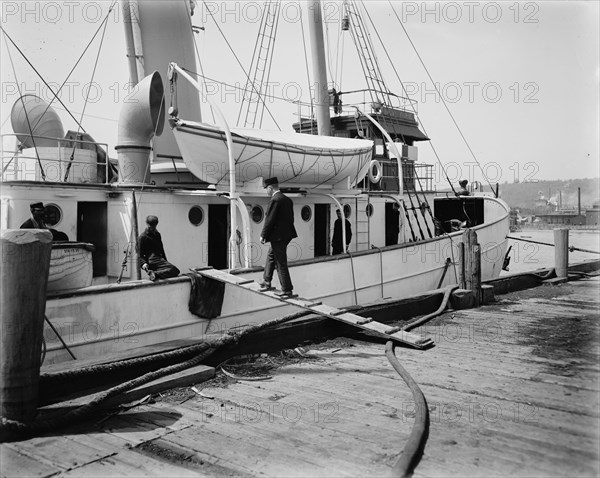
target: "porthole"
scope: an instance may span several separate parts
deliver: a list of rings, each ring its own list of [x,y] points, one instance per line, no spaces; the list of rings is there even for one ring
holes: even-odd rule
[[[350,205],[348,204],[344,205],[343,207],[345,218],[351,217],[350,216],[352,212],[352,209]]]
[[[62,217],[62,210],[55,204],[48,204],[44,206],[44,222],[49,226],[55,226],[61,221]]]
[[[312,218],[312,209],[307,205],[306,205],[302,207],[301,212],[301,216],[304,221],[307,222]]]
[[[197,226],[201,225],[204,219],[204,213],[203,209],[199,206],[195,206],[191,207],[188,214],[188,218],[191,224],[195,226]]]
[[[367,216],[367,217],[371,217],[374,211],[373,205],[370,202],[366,207],[365,212]]]
[[[262,207],[258,205],[257,205],[253,207],[252,208],[251,213],[251,217],[254,223],[259,223],[263,220],[264,216],[264,211]]]

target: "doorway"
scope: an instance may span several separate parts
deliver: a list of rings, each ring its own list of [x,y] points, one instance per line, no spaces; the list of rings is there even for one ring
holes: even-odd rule
[[[227,253],[229,237],[228,228],[229,230],[229,205],[217,205],[211,204],[208,208],[208,265],[216,269],[224,269],[228,268],[228,260]]]
[[[92,254],[93,270],[93,277],[105,276],[107,273],[107,204],[106,202],[77,202],[77,242],[83,242],[90,243],[95,246],[95,250]]]
[[[314,231],[314,256],[316,257],[329,255],[329,240],[330,204],[315,204]]]

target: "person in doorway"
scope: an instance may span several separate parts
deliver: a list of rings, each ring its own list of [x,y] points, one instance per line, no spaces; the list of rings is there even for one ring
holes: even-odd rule
[[[460,196],[467,196],[471,195],[467,188],[468,181],[467,179],[463,179],[459,181],[459,185],[460,187],[455,195]]]
[[[149,279],[152,281],[178,276],[180,272],[178,268],[167,261],[162,240],[161,235],[156,228],[158,224],[158,218],[153,215],[149,215],[146,219],[147,228],[138,238],[136,246],[140,268],[148,273]]]
[[[339,209],[336,209],[337,218],[334,224],[334,231],[332,241],[332,255],[341,254],[348,251],[348,247],[351,241],[352,236],[351,223],[346,219],[344,219],[345,223],[346,245],[345,249],[343,246],[342,227],[342,215]]]
[[[390,245],[394,245],[398,244],[398,238],[400,230],[400,207],[398,203],[394,201],[392,208],[390,218],[389,229],[387,229],[386,240],[386,246]]]
[[[292,239],[298,237],[294,225],[293,201],[280,191],[277,177],[264,180],[264,186],[271,199],[268,206],[264,226],[259,240],[263,244],[269,242],[270,244],[264,269],[263,280],[260,291],[272,290],[271,282],[276,267],[282,291],[278,295],[283,298],[293,298],[293,288],[287,264],[287,246]]]
[[[31,217],[23,223],[20,227],[20,229],[49,229],[45,222],[45,212],[44,205],[41,201],[36,203],[30,203],[30,209]]]

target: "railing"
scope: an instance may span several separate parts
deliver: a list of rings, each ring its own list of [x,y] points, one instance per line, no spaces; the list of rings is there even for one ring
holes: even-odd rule
[[[391,93],[385,93],[394,101],[391,107],[380,104],[373,103],[370,99],[371,90],[366,89],[347,92],[343,92],[338,98],[330,92],[329,100],[330,112],[332,116],[336,114],[354,115],[357,106],[359,110],[371,115],[386,115],[401,118],[404,116],[410,120],[414,120],[418,109],[418,103],[414,100],[396,95]],[[302,122],[302,120],[315,121],[314,112],[314,105],[309,104],[304,102],[296,101],[298,122]]]
[[[56,138],[41,136],[33,136],[37,139],[44,140],[44,145],[51,141],[57,146],[41,146],[11,151],[5,149],[4,145],[11,141],[16,145],[16,137],[24,135],[11,133],[0,135],[2,142],[0,153],[0,161],[2,166],[1,181],[40,181],[74,183],[109,183],[109,175],[108,144],[65,138]],[[105,161],[99,161],[99,152],[103,149],[105,153]],[[90,153],[81,153],[86,150]]]

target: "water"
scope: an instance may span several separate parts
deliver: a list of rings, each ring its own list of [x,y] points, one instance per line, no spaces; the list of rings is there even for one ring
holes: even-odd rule
[[[510,255],[511,259],[508,272],[503,271],[501,275],[513,273],[532,271],[539,268],[554,267],[554,247],[509,239],[508,246],[513,246]],[[569,230],[569,246],[596,251],[600,251],[600,230]],[[532,230],[515,232],[508,234],[512,237],[552,244],[554,243],[554,234],[552,230]],[[576,251],[569,253],[569,264],[591,260],[600,259],[600,254],[595,254]]]

